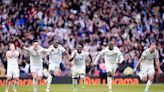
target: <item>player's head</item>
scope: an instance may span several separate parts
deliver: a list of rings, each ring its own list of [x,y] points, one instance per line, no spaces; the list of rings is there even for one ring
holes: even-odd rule
[[[58,40],[55,40],[54,43],[54,48],[57,48],[58,46],[58,42],[59,44]]]
[[[34,39],[33,44],[34,49],[37,49],[39,47],[39,43],[36,39],[35,41]]]
[[[114,49],[114,41],[110,41],[112,42],[109,42],[109,49],[112,50]]]
[[[83,46],[81,45],[77,45],[77,52],[80,53],[82,52]]]
[[[9,44],[10,48],[9,46],[10,50],[14,51],[15,50],[15,46],[14,43],[11,43]]]
[[[149,49],[152,54],[154,52],[156,48],[156,44],[155,43],[151,43],[150,48]]]

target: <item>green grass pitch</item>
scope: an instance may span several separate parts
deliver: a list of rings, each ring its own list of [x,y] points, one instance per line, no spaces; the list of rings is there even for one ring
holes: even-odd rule
[[[113,88],[113,92],[144,92],[145,84],[141,84],[137,85],[114,85]],[[108,87],[103,85],[88,85],[83,89],[82,90],[81,85],[78,85],[78,91],[76,92],[108,92]],[[72,85],[64,84],[58,84],[56,85],[51,85],[51,91],[49,92],[72,92]],[[150,88],[150,92],[164,92],[164,84],[153,84]],[[17,86],[17,92],[33,92],[33,87],[31,86]],[[38,92],[45,92],[45,90],[46,86],[38,86]],[[0,86],[0,92],[4,92],[5,86]],[[11,87],[10,85],[10,89],[12,89]],[[8,91],[11,92],[13,91]]]

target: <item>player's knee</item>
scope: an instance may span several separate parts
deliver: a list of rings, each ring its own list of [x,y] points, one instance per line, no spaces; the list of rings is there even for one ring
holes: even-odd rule
[[[154,80],[154,76],[149,76],[149,80],[152,81]]]
[[[15,81],[19,81],[19,78],[14,78]]]
[[[37,80],[37,76],[35,75],[33,75],[33,79]]]
[[[147,77],[142,77],[142,81],[145,81],[143,82],[147,81]]]
[[[12,79],[12,77],[7,77],[7,81],[13,80]]]
[[[81,74],[80,77],[80,78],[85,79],[85,74]]]

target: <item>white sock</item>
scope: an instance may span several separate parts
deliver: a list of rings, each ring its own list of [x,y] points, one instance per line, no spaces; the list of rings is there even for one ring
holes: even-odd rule
[[[9,90],[10,82],[11,81],[6,81],[6,90]]]
[[[77,90],[77,79],[72,79],[73,87],[74,90]]]
[[[142,80],[142,74],[140,73],[138,73],[139,78]]]
[[[152,81],[148,80],[146,86],[145,91],[148,91],[150,86],[152,83]]]
[[[17,80],[14,81],[13,90],[16,90],[17,82]]]
[[[109,90],[112,90],[112,77],[107,77],[107,79]]]
[[[34,92],[37,92],[38,80],[37,79],[33,79],[33,86]]]
[[[53,75],[49,74],[47,80],[47,89],[49,89],[52,81],[52,76]]]

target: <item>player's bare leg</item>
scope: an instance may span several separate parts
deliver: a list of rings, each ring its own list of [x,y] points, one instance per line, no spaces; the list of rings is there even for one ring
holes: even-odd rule
[[[47,81],[47,85],[46,92],[49,92],[50,91],[50,87],[52,80],[53,77],[55,77],[54,70],[50,70],[48,76]]]
[[[80,77],[82,80],[82,88],[85,88],[85,74],[81,74]]]
[[[72,79],[73,88],[73,92],[76,92],[77,90],[77,82],[78,78],[76,77]]]
[[[15,77],[17,78],[14,78],[14,83],[13,88],[13,92],[17,92],[16,88],[18,80],[19,80],[19,77]]]
[[[5,92],[8,92],[10,84],[10,80],[13,78],[9,77],[8,77],[6,81],[6,87]]]
[[[146,82],[148,79],[148,77],[146,76],[142,76],[141,80],[144,82]]]
[[[37,92],[38,80],[38,76],[36,72],[32,72],[33,82],[33,86],[34,92]]]
[[[152,75],[148,75],[148,80],[146,84],[145,91],[143,92],[149,92],[149,88],[150,86],[153,82],[154,78],[154,74],[150,74]]]
[[[108,72],[107,77],[107,81],[109,92],[112,92],[112,78],[113,76],[111,72]]]

